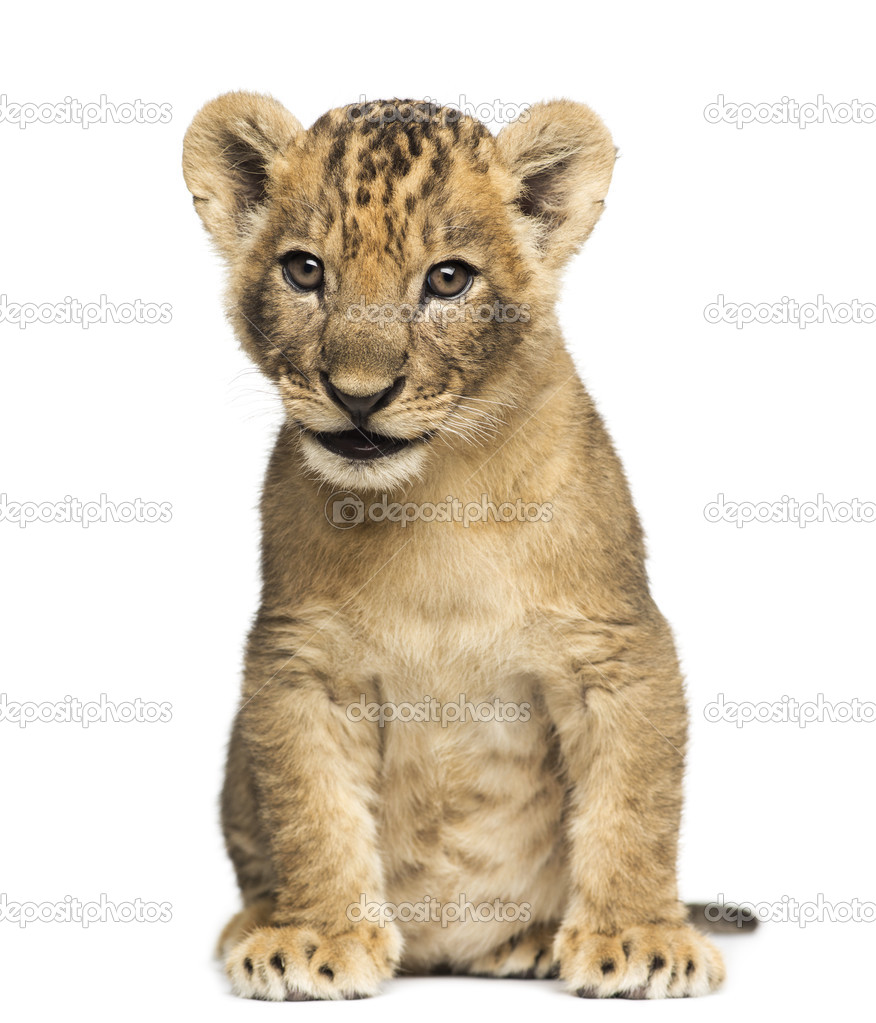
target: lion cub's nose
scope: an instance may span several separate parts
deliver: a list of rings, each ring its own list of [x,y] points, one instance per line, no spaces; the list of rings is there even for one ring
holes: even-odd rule
[[[357,426],[362,426],[369,415],[385,407],[394,399],[403,388],[405,381],[404,377],[397,378],[393,384],[386,388],[369,394],[361,395],[355,395],[341,390],[333,385],[325,374],[322,380],[327,394],[337,405],[350,414],[353,421]]]

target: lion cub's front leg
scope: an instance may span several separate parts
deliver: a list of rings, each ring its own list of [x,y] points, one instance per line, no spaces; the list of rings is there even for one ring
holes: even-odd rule
[[[382,865],[377,850],[373,803],[379,764],[378,728],[348,721],[345,712],[351,697],[288,651],[296,637],[287,637],[282,649],[274,651],[257,635],[252,639],[243,703],[236,722],[234,740],[241,748],[229,758],[229,778],[226,784],[226,832],[234,856],[235,831],[246,825],[247,803],[255,801],[257,819],[239,843],[254,842],[267,862],[261,870],[241,868],[241,859],[235,858],[247,908],[226,929],[223,952],[227,973],[237,995],[272,1000],[357,998],[374,994],[398,963],[402,945],[396,927],[351,921],[348,912],[364,892],[379,894],[383,891]],[[256,899],[247,886],[247,876],[271,878],[271,891]],[[243,785],[231,773],[245,769],[250,774]],[[233,806],[237,789],[242,806]]]
[[[546,692],[559,735],[571,792],[569,827],[571,902],[554,944],[554,955],[568,989],[581,997],[659,998],[704,995],[719,986],[725,974],[721,954],[708,939],[686,923],[686,908],[677,900],[676,863],[686,726],[682,683],[667,626],[659,618],[644,625],[605,626],[596,647],[581,639],[582,657],[576,658],[574,679],[557,680]]]

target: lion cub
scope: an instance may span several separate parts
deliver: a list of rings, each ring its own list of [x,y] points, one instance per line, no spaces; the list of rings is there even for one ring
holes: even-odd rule
[[[239,995],[278,1000],[352,998],[371,995],[398,970],[560,978],[580,997],[673,997],[705,994],[720,985],[725,971],[717,948],[691,926],[677,892],[676,862],[686,730],[683,685],[669,628],[648,593],[642,534],[618,457],[564,345],[554,309],[562,269],[599,220],[616,155],[609,133],[591,109],[565,100],[534,106],[497,134],[451,108],[394,100],[335,109],[307,129],[269,96],[231,92],[204,106],[187,132],[182,165],[197,211],[229,266],[228,311],[242,346],[281,394],[286,414],[266,476],[263,498],[263,599],[248,641],[242,698],[232,732],[222,804],[223,827],[245,904],[220,939],[228,976]]]

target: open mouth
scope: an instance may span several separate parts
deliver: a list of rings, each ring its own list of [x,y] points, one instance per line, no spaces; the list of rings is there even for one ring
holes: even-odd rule
[[[313,434],[314,438],[328,451],[348,459],[360,461],[371,460],[391,455],[427,438],[425,436],[413,439],[390,437],[358,429],[330,433],[326,432]]]

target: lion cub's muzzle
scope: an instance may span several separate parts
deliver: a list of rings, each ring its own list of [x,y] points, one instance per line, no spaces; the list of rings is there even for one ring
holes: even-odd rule
[[[392,455],[413,444],[426,439],[426,435],[415,439],[389,436],[369,430],[367,425],[370,417],[390,405],[404,389],[406,381],[405,376],[398,376],[390,386],[377,389],[360,385],[356,389],[362,393],[352,393],[337,386],[326,373],[321,372],[320,379],[326,394],[350,419],[353,428],[345,431],[315,433],[314,438],[327,450],[350,460],[365,461]]]

